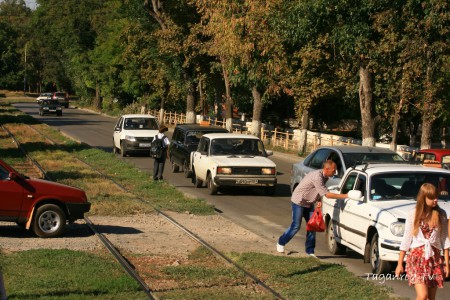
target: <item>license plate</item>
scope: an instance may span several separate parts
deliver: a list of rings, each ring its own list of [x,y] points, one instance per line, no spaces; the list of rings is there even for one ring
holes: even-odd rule
[[[48,110],[51,112],[57,112],[55,111],[57,110],[53,109]]]
[[[236,182],[236,184],[257,184],[258,182],[258,180],[256,179],[237,179]]]
[[[140,142],[139,147],[150,147],[151,145],[151,143],[141,143]]]

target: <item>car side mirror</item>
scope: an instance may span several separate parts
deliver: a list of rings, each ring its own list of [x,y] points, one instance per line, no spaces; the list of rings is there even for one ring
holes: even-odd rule
[[[350,190],[348,193],[348,197],[353,200],[361,201],[362,199],[362,192],[358,190]]]
[[[121,131],[121,128],[119,127],[115,127],[114,131]]]
[[[13,172],[9,172],[9,180],[14,181],[17,179],[17,174]]]
[[[266,150],[267,157],[268,156],[272,156],[273,155],[273,151],[271,150]]]

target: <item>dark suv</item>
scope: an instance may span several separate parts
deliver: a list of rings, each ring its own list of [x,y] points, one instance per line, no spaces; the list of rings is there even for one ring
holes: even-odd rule
[[[173,172],[178,172],[180,168],[182,168],[186,178],[191,176],[189,169],[190,159],[190,153],[196,150],[200,139],[204,134],[211,133],[228,133],[228,131],[224,128],[216,126],[207,126],[196,124],[181,124],[176,126],[170,143],[169,154]]]

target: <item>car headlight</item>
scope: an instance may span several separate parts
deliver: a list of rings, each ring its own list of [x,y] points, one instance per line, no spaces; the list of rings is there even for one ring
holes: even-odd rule
[[[393,235],[401,237],[405,234],[404,233],[405,224],[400,222],[395,222],[390,225],[390,229]]]
[[[261,171],[262,174],[265,175],[274,175],[275,173],[275,168],[262,168]]]
[[[232,168],[226,167],[218,167],[217,170],[217,174],[225,174],[229,175],[232,174]]]
[[[136,141],[135,137],[133,136],[126,135],[125,138],[126,140],[134,142]]]
[[[62,108],[61,107],[57,107],[57,110],[62,110]]]

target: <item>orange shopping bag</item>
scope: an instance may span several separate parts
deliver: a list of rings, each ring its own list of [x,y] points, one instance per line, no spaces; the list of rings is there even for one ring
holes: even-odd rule
[[[314,212],[307,224],[306,229],[308,231],[322,232],[325,231],[325,224],[323,218],[322,213],[320,208],[316,208],[314,211]]]

